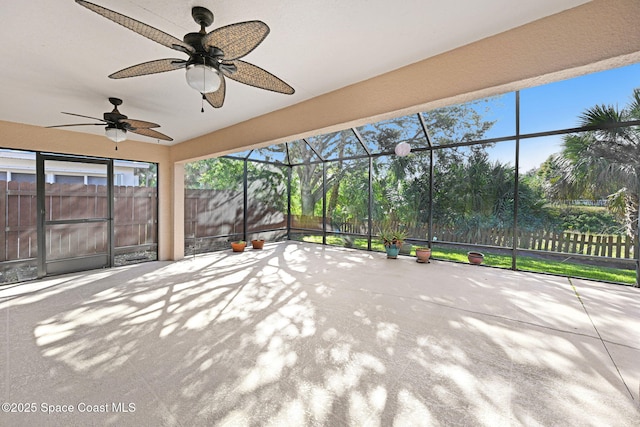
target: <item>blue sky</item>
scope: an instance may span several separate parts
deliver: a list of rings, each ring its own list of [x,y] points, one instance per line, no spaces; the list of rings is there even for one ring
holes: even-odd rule
[[[579,115],[587,109],[599,104],[616,105],[623,109],[629,101],[634,88],[640,87],[640,63],[614,69],[523,90],[520,93],[520,133],[524,134],[576,127],[579,126]],[[562,140],[562,136],[555,136],[521,141],[520,171],[525,172],[539,165],[551,154],[558,151]],[[493,119],[499,120],[486,137],[493,137],[511,135],[515,133],[514,94],[507,94],[491,107]],[[493,148],[488,150],[494,158],[513,164],[514,142],[499,143]]]

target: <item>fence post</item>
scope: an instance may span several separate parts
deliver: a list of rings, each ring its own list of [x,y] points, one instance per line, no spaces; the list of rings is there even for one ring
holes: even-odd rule
[[[621,256],[622,251],[622,247],[621,236],[619,235],[617,236],[615,236],[615,257],[620,258]]]

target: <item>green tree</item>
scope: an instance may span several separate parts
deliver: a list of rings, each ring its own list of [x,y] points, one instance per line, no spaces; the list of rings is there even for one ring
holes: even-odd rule
[[[328,201],[327,213],[332,222],[333,228],[337,228],[340,223],[347,222],[352,223],[361,222],[368,217],[369,194],[368,189],[368,163],[367,159],[355,159],[353,160],[339,161],[328,163],[330,169],[330,173],[335,174],[341,173],[342,177],[340,181],[340,185],[333,186],[331,190],[327,195]],[[338,168],[338,171],[332,171],[331,168]]]
[[[434,181],[434,218],[439,225],[462,231],[462,234],[477,233],[481,228],[504,227],[512,226],[513,221],[514,189],[515,170],[513,166],[490,160],[485,146],[476,145],[471,147],[450,148],[436,151],[436,163]]]
[[[621,109],[611,105],[597,105],[586,110],[580,117],[580,126],[598,126],[598,130],[564,136],[562,152],[550,159],[547,178],[550,182],[550,193],[557,198],[608,198],[610,210],[622,216],[628,236],[634,236],[637,231],[640,178],[640,129],[636,126],[621,127],[616,125],[622,122],[640,120],[640,89],[635,89],[628,105]]]
[[[238,192],[243,191],[244,160],[228,158],[209,158],[185,164],[185,188],[193,189],[230,190]],[[286,188],[286,172],[278,166],[260,163],[248,162],[248,190],[254,200],[281,212],[286,210],[287,195]]]
[[[368,212],[368,168],[360,162],[345,159],[366,153],[351,130],[344,130],[270,148],[273,153],[285,158],[293,165],[292,194],[292,211],[307,216],[321,215],[321,201],[323,197],[323,174],[326,180],[327,213],[334,220],[364,219]],[[379,158],[374,162],[374,218],[383,218],[392,214],[404,222],[426,221],[428,217],[428,184],[429,156],[424,153],[401,157],[392,155]],[[494,122],[484,120],[479,107],[484,101],[444,108],[424,113],[425,120],[432,135],[442,144],[481,138]],[[361,132],[363,138],[374,153],[387,152],[392,153],[397,143],[406,142],[413,146],[425,146],[424,133],[416,115],[400,117],[366,126]],[[185,168],[185,183],[188,188],[206,188],[224,190],[240,190],[243,162],[223,158],[203,160],[187,164]]]
[[[139,185],[147,187],[157,187],[157,163],[147,163],[148,167],[134,168],[134,175],[139,176]]]
[[[374,218],[381,220],[388,217],[392,217],[407,224],[425,223],[428,219],[430,155],[424,153],[413,153],[406,157],[389,156],[374,163]],[[424,119],[432,144],[442,146],[466,141],[482,139],[495,122],[486,119],[482,107],[490,104],[491,99],[484,99],[469,103],[441,108],[423,113]],[[460,189],[455,187],[468,182],[467,176],[469,172],[464,165],[470,153],[479,156],[485,151],[483,146],[471,151],[459,148],[434,150],[435,162],[434,214],[440,214],[444,217],[454,218],[461,210]],[[415,116],[405,116],[374,124],[363,134],[364,139],[374,140],[380,151],[391,153],[399,142],[406,142],[413,146],[425,146],[424,133],[421,125]]]
[[[289,144],[289,150],[292,162],[300,165],[293,168],[298,179],[301,212],[303,216],[317,214],[319,203],[323,196],[322,180],[323,176],[323,165],[320,160],[333,160],[326,169],[327,211],[329,215],[345,211],[345,207],[339,207],[341,188],[349,178],[350,168],[343,165],[342,159],[364,153],[350,130],[344,130],[307,139],[308,145],[300,141],[295,144]],[[424,172],[429,170],[428,158],[424,156],[415,156],[403,157],[391,156],[387,159],[374,163],[375,188],[379,192],[374,196],[378,216],[400,215],[403,221],[416,221],[416,216],[410,208],[423,204],[420,200],[424,197],[424,186],[411,185],[412,180],[424,179]],[[424,113],[425,121],[430,132],[442,144],[481,138],[494,122],[485,120],[480,107],[488,100],[480,100],[475,102],[443,108]],[[415,114],[374,123],[363,128],[361,134],[366,143],[373,148],[374,153],[387,152],[393,153],[395,146],[401,142],[406,142],[413,146],[424,146],[424,132]],[[408,198],[414,201],[409,204],[399,202]],[[406,211],[398,213],[398,209]]]
[[[244,171],[244,161],[226,158],[210,158],[185,164],[185,188],[194,189],[229,190],[238,190],[242,188],[242,182]]]
[[[296,164],[294,171],[297,177],[299,192],[300,213],[304,216],[318,215],[319,203],[323,197],[323,170],[324,166],[322,160],[334,160],[326,170],[326,185],[328,197],[328,204],[327,211],[332,212],[336,210],[340,185],[347,171],[343,166],[342,158],[351,157],[356,153],[348,148],[358,144],[350,130],[345,130],[337,132],[321,135],[310,138],[305,141],[301,140],[288,144],[291,163]]]

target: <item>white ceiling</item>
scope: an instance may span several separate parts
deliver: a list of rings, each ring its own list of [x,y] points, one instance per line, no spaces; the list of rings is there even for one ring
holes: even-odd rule
[[[153,42],[69,0],[37,0],[21,1],[1,0],[0,7],[1,64],[0,69],[0,120],[43,126],[85,122],[80,118],[64,115],[62,111],[98,117],[111,109],[107,97],[120,97],[124,102],[119,111],[131,118],[155,122],[161,125],[158,130],[174,138],[175,144],[320,95],[587,2],[583,0],[547,0],[525,1],[501,0],[197,0],[94,0],[97,4],[136,19],[181,39],[184,34],[200,30],[190,15],[192,6],[204,6],[214,13],[215,21],[208,31],[227,24],[256,19],[264,21],[272,29],[265,41],[243,59],[278,76],[295,88],[296,93],[290,96],[254,88],[227,79],[225,106],[217,110],[206,104],[201,114],[201,96],[186,84],[183,70],[119,80],[106,78],[109,74],[131,65],[162,58],[187,58],[183,54]],[[64,129],[82,132],[104,134],[100,126],[84,126]],[[153,139],[130,134],[131,139],[156,143]]]

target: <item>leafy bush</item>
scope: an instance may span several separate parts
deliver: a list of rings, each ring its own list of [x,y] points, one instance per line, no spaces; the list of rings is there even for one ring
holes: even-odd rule
[[[571,230],[585,233],[604,234],[618,234],[624,232],[624,227],[606,208],[602,207],[574,206],[563,206],[559,207],[552,207],[548,208],[551,217],[556,223],[560,224],[563,230]]]

